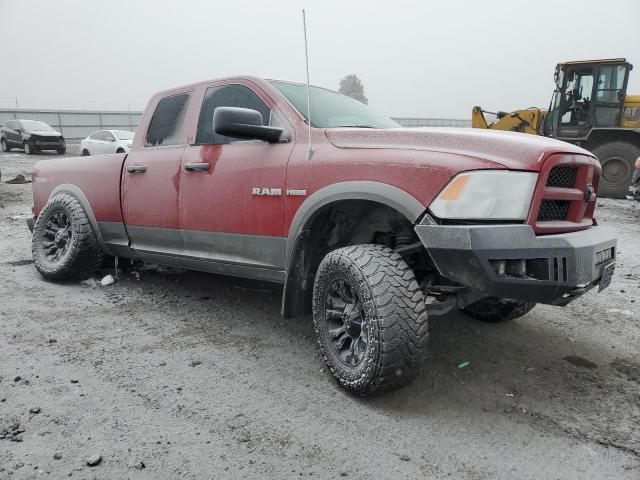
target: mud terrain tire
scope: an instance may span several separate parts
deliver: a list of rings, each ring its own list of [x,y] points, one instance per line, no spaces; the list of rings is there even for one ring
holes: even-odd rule
[[[322,261],[316,274],[313,292],[313,318],[321,354],[330,370],[339,383],[349,391],[362,395],[399,388],[411,382],[418,372],[425,356],[428,334],[427,315],[424,296],[412,271],[399,254],[386,247],[378,245],[358,245],[338,249],[329,253]]]
[[[101,265],[103,258],[103,254],[86,214],[78,201],[70,195],[62,194],[54,196],[41,211],[35,223],[32,238],[32,254],[36,268],[43,277],[50,280],[62,280],[85,279],[91,276]]]
[[[477,302],[465,307],[462,311],[469,316],[480,321],[491,323],[504,322],[514,320],[523,316],[534,308],[536,304],[532,302],[522,302],[513,300],[491,297]]]

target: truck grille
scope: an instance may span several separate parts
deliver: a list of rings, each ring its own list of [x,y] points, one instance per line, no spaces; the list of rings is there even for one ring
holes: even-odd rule
[[[570,202],[562,200],[543,200],[540,207],[537,218],[538,222],[539,221],[566,220],[569,210]]]
[[[546,185],[550,187],[567,188],[573,188],[575,184],[577,175],[577,168],[573,166],[559,166],[551,169]]]
[[[531,224],[537,234],[568,232],[589,228],[593,223],[593,216],[595,205],[595,194],[599,181],[599,170],[594,159],[587,156],[554,154],[546,160],[539,174],[538,184],[527,223]]]

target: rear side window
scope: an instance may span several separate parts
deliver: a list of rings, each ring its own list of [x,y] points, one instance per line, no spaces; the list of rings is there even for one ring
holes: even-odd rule
[[[190,97],[190,93],[185,93],[163,98],[158,104],[151,120],[145,139],[145,147],[175,145],[180,142],[181,134],[188,103]]]
[[[267,105],[257,94],[247,87],[239,84],[234,84],[218,87],[212,87],[207,90],[201,109],[196,138],[196,144],[221,144],[230,143],[239,140],[213,133],[213,116],[214,112],[217,107],[237,107],[251,109],[259,111],[262,115],[263,125],[269,125],[270,122],[271,112]]]

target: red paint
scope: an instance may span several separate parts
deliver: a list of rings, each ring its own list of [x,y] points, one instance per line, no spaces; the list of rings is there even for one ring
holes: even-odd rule
[[[535,232],[539,234],[547,234],[583,230],[592,226],[596,200],[595,194],[586,203],[584,198],[587,185],[592,185],[597,193],[601,168],[596,158],[580,154],[576,155],[564,154],[554,154],[545,158],[539,173],[538,181],[527,221],[533,227]],[[546,187],[548,175],[554,166],[575,165],[578,169],[575,187],[571,189]],[[538,221],[537,217],[540,206],[543,200],[565,200],[570,201],[569,213],[566,221]]]
[[[34,204],[33,208],[34,214],[38,214],[45,205],[54,188],[63,184],[72,184],[80,188],[84,193],[92,207],[95,217],[101,221],[116,222],[123,222],[120,205],[120,174],[125,154],[113,154],[88,157],[66,158],[58,158],[38,162],[32,172]]]
[[[600,170],[596,159],[586,151],[566,143],[535,136],[515,133],[466,129],[405,129],[383,130],[361,129],[313,129],[313,160],[306,160],[307,125],[293,108],[267,81],[251,77],[237,77],[201,83],[160,93],[153,97],[142,118],[123,169],[123,155],[40,161],[34,171],[34,208],[36,215],[46,202],[52,188],[61,183],[73,183],[86,193],[98,221],[122,221],[131,225],[278,236],[287,236],[294,215],[306,197],[286,196],[286,189],[306,189],[307,197],[317,190],[337,182],[364,180],[386,183],[404,190],[427,207],[453,176],[462,171],[488,168],[521,170],[541,172],[528,220],[538,234],[582,229],[590,226],[596,198],[586,204],[578,199],[579,190],[589,182],[597,189]],[[244,142],[225,145],[193,145],[202,101],[207,87],[239,82],[251,88],[283,119],[291,138],[289,143]],[[144,148],[144,135],[156,105],[164,95],[191,92],[180,146]],[[557,191],[545,187],[547,175],[554,165],[567,162],[579,165],[578,190],[573,192]],[[568,198],[573,202],[567,222],[537,222],[537,211],[543,199]],[[283,196],[252,196],[254,187],[280,188]],[[205,162],[210,164],[209,172],[185,172],[184,165],[190,162]],[[148,170],[142,174],[127,173],[126,166],[145,165]],[[120,212],[120,193],[122,194],[124,219]]]

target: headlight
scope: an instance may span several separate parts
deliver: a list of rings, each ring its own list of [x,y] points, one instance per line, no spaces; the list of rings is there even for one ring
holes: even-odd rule
[[[486,220],[526,220],[538,174],[531,172],[521,172],[485,170],[462,173],[453,178],[430,206],[431,213],[440,218],[451,219]]]

